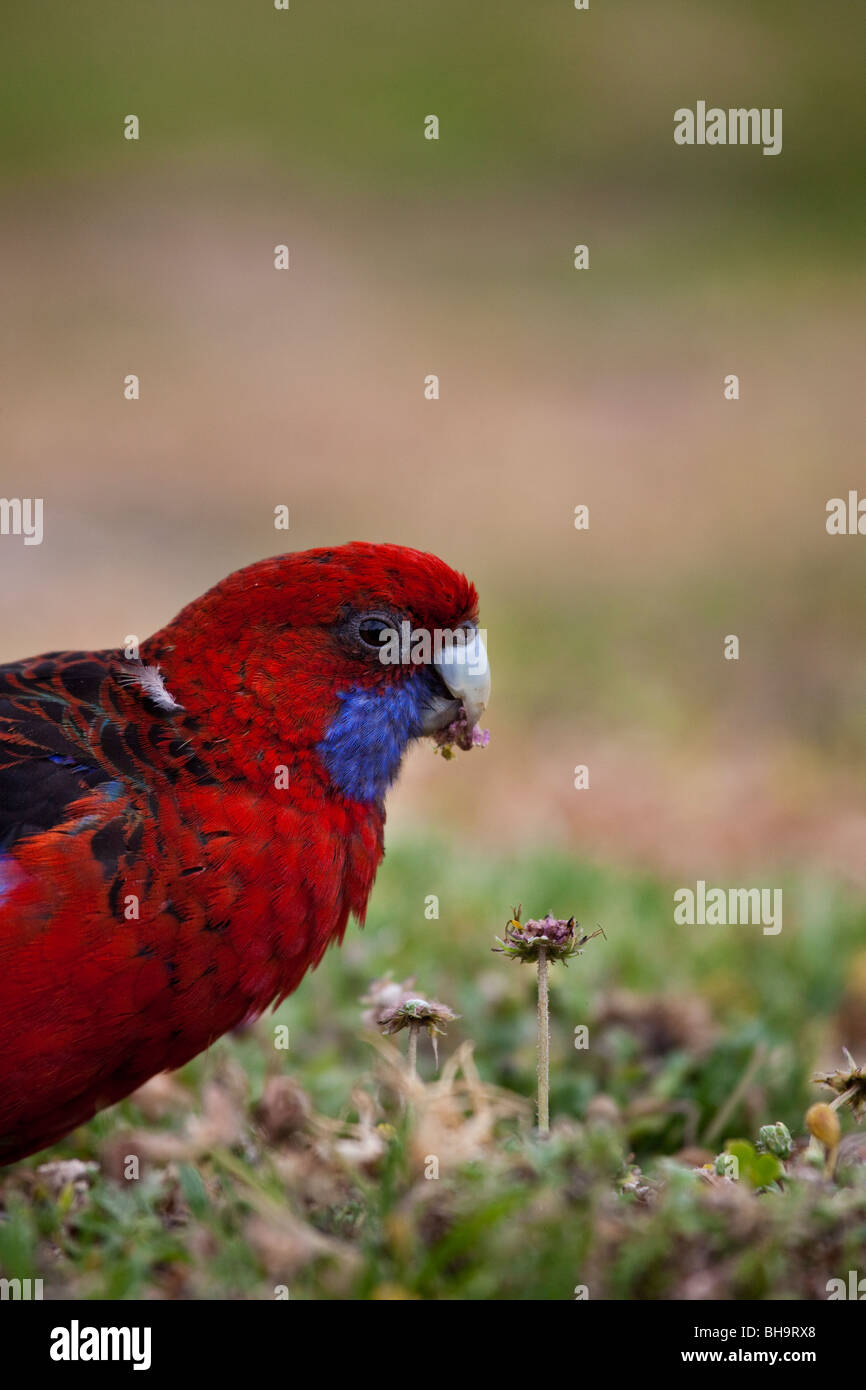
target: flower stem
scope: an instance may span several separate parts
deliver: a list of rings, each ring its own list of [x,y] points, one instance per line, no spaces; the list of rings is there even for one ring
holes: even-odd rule
[[[830,1104],[830,1109],[835,1110],[844,1105],[850,1098],[856,1094],[858,1090],[858,1086],[853,1086],[835,1098]]]
[[[545,1135],[549,1133],[549,984],[548,976],[549,966],[546,948],[541,945],[537,956],[538,982],[538,1127],[540,1133]]]
[[[418,1025],[410,1022],[409,1031],[407,1055],[407,1064],[410,1076],[417,1077],[417,1069]]]

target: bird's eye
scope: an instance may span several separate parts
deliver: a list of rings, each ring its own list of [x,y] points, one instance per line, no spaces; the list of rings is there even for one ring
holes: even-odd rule
[[[376,651],[381,650],[397,631],[394,621],[386,615],[370,614],[361,617],[357,623],[356,630],[359,641],[367,649]]]

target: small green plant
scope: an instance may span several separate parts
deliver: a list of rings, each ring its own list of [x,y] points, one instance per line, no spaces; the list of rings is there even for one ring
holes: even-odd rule
[[[763,1125],[759,1131],[758,1139],[755,1147],[758,1154],[769,1153],[782,1160],[786,1160],[791,1157],[793,1142],[789,1129],[783,1123],[778,1122],[774,1124]]]
[[[756,1190],[767,1189],[784,1175],[784,1167],[778,1156],[770,1152],[761,1152],[747,1140],[732,1140],[727,1142],[725,1150],[716,1157],[713,1165],[715,1173],[720,1176],[734,1177],[745,1181]]]

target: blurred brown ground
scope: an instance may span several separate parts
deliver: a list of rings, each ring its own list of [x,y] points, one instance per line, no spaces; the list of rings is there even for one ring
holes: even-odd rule
[[[805,859],[859,883],[866,878],[862,781],[866,702],[857,539],[825,535],[825,500],[856,485],[861,438],[862,287],[805,270],[795,298],[755,275],[625,292],[604,265],[603,238],[585,275],[570,270],[571,223],[555,204],[524,211],[487,202],[354,207],[348,226],[338,198],[283,183],[270,192],[264,170],[179,163],[161,174],[22,189],[0,224],[4,494],[45,497],[45,544],[3,540],[2,659],[65,646],[108,646],[150,631],[228,571],[283,547],[271,520],[277,503],[291,507],[290,549],[365,537],[432,549],[473,576],[482,594],[494,671],[491,748],[446,767],[420,749],[392,800],[392,832],[446,827],[496,846],[544,844],[706,877],[733,867]],[[521,294],[519,266],[549,261],[549,280]],[[292,270],[272,269],[272,247],[282,239],[291,244]],[[730,370],[741,375],[741,401],[724,402],[721,379]],[[740,663],[721,660],[726,633],[741,635]],[[574,764],[590,765],[591,791],[572,790]],[[125,373],[141,376],[141,401],[122,399]],[[576,503],[591,507],[590,532],[572,529]],[[426,373],[440,375],[441,400],[423,399]]]

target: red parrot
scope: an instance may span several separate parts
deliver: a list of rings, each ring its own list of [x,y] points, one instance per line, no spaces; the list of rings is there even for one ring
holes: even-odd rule
[[[395,545],[356,543],[266,559],[229,576],[144,643],[135,660],[126,651],[60,652],[0,667],[0,1165],[49,1145],[162,1070],[180,1067],[222,1034],[283,999],[344,933],[350,912],[361,921],[383,849],[384,799],[410,741],[458,723],[463,737],[474,729],[489,696],[489,672],[477,623],[477,594],[467,579],[433,556]],[[460,634],[465,653],[436,646],[436,632]]]

